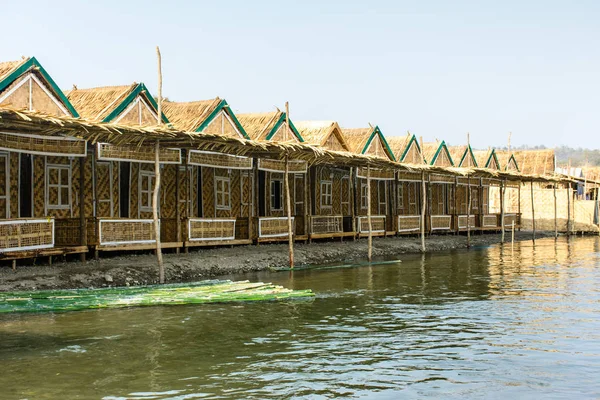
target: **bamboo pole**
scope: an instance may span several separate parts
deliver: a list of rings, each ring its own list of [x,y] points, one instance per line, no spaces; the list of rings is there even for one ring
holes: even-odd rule
[[[425,243],[425,224],[426,202],[426,192],[425,173],[426,172],[422,171],[422,195],[421,218],[421,250],[424,254],[426,250]]]
[[[554,211],[554,224],[555,238],[558,238],[558,226],[557,217],[558,219],[557,212],[557,201],[556,188],[557,184],[555,183],[554,182],[553,189]]]
[[[534,243],[535,243],[536,231],[535,219],[534,192],[533,185],[533,181],[530,182],[531,194],[531,200],[532,220],[532,238]]]
[[[513,219],[512,223],[511,236],[511,247],[514,248],[515,236],[515,222]]]
[[[501,233],[501,243],[505,243],[505,220],[504,199],[504,184],[505,184],[504,180],[501,180],[500,185],[500,209],[501,213],[500,217]]]
[[[372,260],[372,222],[371,199],[371,173],[370,166],[367,166],[367,211],[368,229],[369,227],[368,236],[368,261],[371,262]]]
[[[80,185],[79,189],[80,191],[79,195],[80,219],[80,246],[87,246],[87,222],[85,212],[85,198],[86,200],[85,191],[85,165],[86,157],[80,157],[79,164],[80,172],[79,177]],[[80,254],[80,261],[85,263],[86,259],[86,252]]]
[[[294,248],[293,237],[292,218],[292,214],[289,181],[289,155],[286,155],[285,162],[285,176],[284,178],[286,194],[287,215],[288,229],[288,236],[289,258],[290,269],[294,269]],[[289,112],[289,102],[285,102],[286,112],[286,127],[288,132],[290,131]]]
[[[571,232],[571,207],[570,203],[571,199],[571,186],[570,188],[571,183],[567,181],[566,191],[567,189],[567,230],[567,235],[570,236]],[[569,178],[571,177],[571,161],[569,158],[568,169],[567,173]]]
[[[290,194],[289,179],[289,156],[286,155],[285,162],[285,173],[284,177],[285,189],[286,200],[287,212],[288,236],[289,260],[290,269],[294,269],[294,257],[293,236],[291,204]]]
[[[158,213],[159,190],[161,177],[160,173],[159,150],[159,141],[157,140],[155,144],[155,161],[154,165],[155,173],[155,181],[152,200],[153,217],[156,246],[156,250],[157,262],[159,270],[159,283],[164,284],[164,267],[162,255],[160,233],[160,227]]]
[[[471,243],[469,242],[471,241],[470,234],[470,215],[472,203],[472,197],[470,183],[471,181],[470,174],[467,174],[467,248],[470,248]]]
[[[155,144],[155,160],[154,164],[155,174],[155,183],[153,193],[153,203],[152,201],[154,227],[156,246],[156,250],[157,262],[159,270],[159,284],[165,284],[164,269],[161,246],[160,229],[158,213],[159,190],[161,177],[160,170],[160,147],[158,139]],[[161,126],[162,108],[162,79],[161,56],[159,47],[156,46],[158,70],[158,81],[157,124]]]
[[[181,226],[180,203],[180,172],[179,165],[175,165],[175,176],[176,180],[175,185],[175,196],[176,228],[177,232],[176,235],[176,239],[178,243],[182,243]],[[176,249],[176,254],[180,254],[180,248],[179,245]]]

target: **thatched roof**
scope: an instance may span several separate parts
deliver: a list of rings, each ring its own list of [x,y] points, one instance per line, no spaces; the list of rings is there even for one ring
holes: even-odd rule
[[[479,168],[489,168],[491,165],[493,156],[494,157],[495,150],[493,149],[489,149],[487,150],[477,150],[473,151],[477,164]]]
[[[525,176],[517,173],[501,171],[493,171],[477,168],[438,167],[425,165],[408,165],[372,156],[353,154],[346,151],[333,151],[317,146],[300,143],[286,143],[260,142],[214,134],[198,132],[186,132],[165,126],[147,127],[100,123],[69,117],[57,117],[34,112],[21,111],[0,107],[0,127],[2,131],[20,134],[26,133],[47,136],[65,136],[87,140],[93,144],[100,142],[118,145],[141,146],[152,145],[158,141],[161,147],[204,150],[244,156],[275,159],[282,159],[286,158],[304,160],[312,164],[325,164],[339,166],[363,167],[370,166],[374,168],[413,172],[438,173],[462,176],[483,177],[491,177],[510,180],[566,181],[571,179],[556,177]]]
[[[344,137],[341,129],[337,122],[333,121],[296,121],[295,125],[306,143],[309,144],[321,146],[326,146],[333,134],[340,144],[346,151],[350,151],[350,148]]]
[[[166,116],[174,127],[181,130],[192,132],[197,130],[219,106],[223,100],[218,97],[213,99],[188,102],[173,102],[167,101],[163,102],[162,107]]]
[[[401,162],[408,145],[411,141],[415,135],[408,134],[404,136],[392,136],[386,138],[388,145],[393,153],[395,158],[399,162]]]
[[[380,129],[377,127],[359,128],[342,128],[343,136],[350,149],[350,151],[359,154],[367,154],[374,144],[376,153],[382,147],[386,157],[395,161],[395,157]],[[378,143],[374,143],[377,139]]]
[[[111,86],[81,89],[75,87],[71,90],[65,91],[67,97],[78,111],[81,117],[88,120],[100,122],[105,120],[106,117],[120,104],[125,100],[130,93],[134,91],[138,84],[134,83],[130,85]]]
[[[455,166],[460,167],[462,166],[467,167],[478,167],[479,165],[473,153],[473,151],[470,145],[459,145],[455,146],[446,146],[449,152]],[[474,165],[469,165],[471,159],[471,155],[473,155]]]
[[[495,152],[497,158],[500,165],[501,170],[507,170],[509,167],[509,163],[512,159],[516,165],[517,170],[521,170],[518,163],[514,157],[514,153],[507,150],[500,150],[496,149]]]
[[[521,173],[531,175],[552,175],[555,170],[555,153],[553,149],[542,149],[540,150],[518,150],[513,152]]]
[[[236,114],[238,120],[250,138],[250,139],[260,141],[271,140],[272,137],[286,120],[286,113],[278,109],[272,112],[260,113],[252,113]],[[295,141],[303,142],[303,139],[290,119],[290,128],[295,137]]]
[[[19,68],[22,65],[29,61],[29,60],[28,56],[27,58],[23,58],[22,60],[0,62],[0,80],[2,80],[8,75],[12,72]]]
[[[43,82],[46,89],[53,93],[53,96],[60,102],[61,102],[70,114],[75,117],[79,117],[78,113],[67,98],[47,72],[35,57],[28,57],[18,61],[0,62],[0,93],[2,92],[21,77],[27,73],[32,72]],[[11,107],[10,103],[3,106]]]
[[[424,142],[422,145],[422,149],[423,155],[425,159],[428,164],[432,164],[432,161],[434,156],[440,148],[441,142],[437,141],[435,142]]]

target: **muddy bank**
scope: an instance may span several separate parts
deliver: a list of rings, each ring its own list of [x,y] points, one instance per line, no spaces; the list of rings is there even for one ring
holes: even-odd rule
[[[113,255],[105,253],[103,258],[99,261],[55,263],[50,265],[19,266],[15,272],[9,267],[0,267],[0,291],[40,289],[95,287],[137,285],[157,283],[158,276],[155,256],[151,254],[133,255]],[[288,260],[287,243],[255,246],[224,247],[208,249],[194,249],[187,254],[164,253],[165,274],[167,282],[178,282],[195,281],[244,272],[282,268],[287,266]],[[341,242],[340,241],[316,242],[308,245],[297,243],[295,247],[295,255],[296,265],[319,264],[338,262],[344,263],[362,261],[366,260],[367,248],[367,239]],[[400,238],[373,238],[373,255],[375,259],[401,259],[402,254],[420,252],[420,239],[415,237],[404,237]],[[466,247],[466,236],[449,235],[428,237],[426,243],[428,252],[446,250]],[[483,246],[500,242],[500,234],[486,234],[472,236],[472,246]],[[531,240],[531,232],[517,232],[516,240]],[[545,236],[543,232],[536,235],[541,238]]]

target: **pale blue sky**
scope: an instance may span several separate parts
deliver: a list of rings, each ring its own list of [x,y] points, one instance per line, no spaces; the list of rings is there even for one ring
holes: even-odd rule
[[[600,1],[313,1],[178,1],[162,2],[122,1],[47,1],[11,2],[2,5],[4,39],[0,43],[1,60],[18,59],[21,55],[36,56],[62,88],[112,85],[143,81],[156,94],[155,45],[160,45],[163,56],[164,95],[178,102],[223,96],[237,113],[268,111],[289,101],[291,119],[336,120],[345,128],[378,124],[386,136],[403,135],[409,130],[428,141],[438,138],[453,144],[465,143],[468,131],[474,147],[505,146],[508,132],[513,131],[513,144],[577,145],[600,148]]]

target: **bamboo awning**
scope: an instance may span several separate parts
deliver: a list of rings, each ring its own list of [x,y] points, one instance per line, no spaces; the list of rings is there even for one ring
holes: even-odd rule
[[[115,145],[140,146],[147,146],[159,141],[161,147],[211,151],[234,155],[282,160],[287,158],[306,161],[310,164],[326,164],[350,167],[370,167],[389,170],[411,172],[443,173],[452,175],[503,179],[519,181],[560,182],[572,181],[560,176],[525,175],[518,172],[493,170],[482,168],[465,168],[410,164],[401,163],[372,156],[339,151],[328,150],[320,146],[301,143],[288,143],[260,142],[244,139],[197,132],[187,132],[164,126],[147,127],[130,126],[107,123],[93,122],[78,118],[52,116],[30,111],[19,111],[8,108],[0,108],[0,131],[15,133],[77,138],[86,140],[92,143],[107,143]]]

